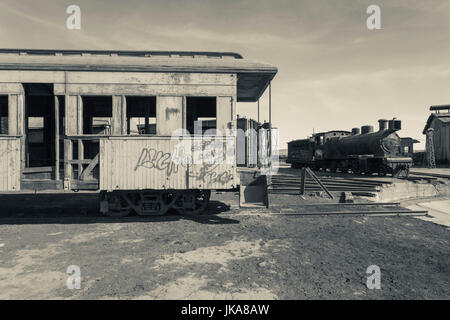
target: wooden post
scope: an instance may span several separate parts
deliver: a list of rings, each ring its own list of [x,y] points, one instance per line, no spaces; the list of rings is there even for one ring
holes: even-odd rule
[[[260,101],[258,98],[257,105],[257,120],[259,125],[260,123]]]
[[[149,134],[150,130],[148,129],[150,128],[149,124],[150,110],[150,106],[147,104],[145,104],[145,134]]]
[[[306,170],[304,166],[301,170],[301,180],[300,191],[300,195],[304,195],[305,191],[305,186],[306,174]]]
[[[60,147],[59,142],[59,134],[60,136],[59,129],[59,98],[55,94],[54,98],[55,104],[54,102],[55,110],[54,112],[55,116],[55,158],[56,156],[55,163],[55,180],[59,180],[60,178],[60,172],[59,174],[60,166],[59,160],[60,156],[60,152],[59,147]]]
[[[82,173],[83,169],[83,165],[82,160],[84,160],[84,146],[83,141],[82,139],[78,139],[78,161],[79,159],[78,168],[78,173],[77,177],[79,181],[80,180]]]
[[[65,165],[64,170],[64,178],[69,180],[69,183],[72,179],[72,164],[69,162],[72,160],[73,154],[73,150],[72,141],[69,139],[65,139],[64,142],[64,161]]]
[[[319,185],[322,190],[326,192],[328,196],[332,199],[334,199],[333,195],[329,192],[327,188],[322,183],[310,168],[306,167],[305,170],[315,182]]]

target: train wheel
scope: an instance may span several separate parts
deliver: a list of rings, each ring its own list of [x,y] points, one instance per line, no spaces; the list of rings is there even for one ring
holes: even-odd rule
[[[334,160],[333,162],[332,160],[330,168],[330,172],[335,173],[337,172],[337,164]]]
[[[385,177],[387,173],[385,168],[384,167],[380,167],[378,170],[378,176],[384,177],[384,175]]]
[[[361,174],[361,169],[360,171],[358,163],[354,162],[352,165],[351,171],[352,169],[353,174],[357,175]]]
[[[193,192],[189,192],[183,195],[182,207],[178,207],[177,210],[180,214],[190,216],[195,216],[201,214],[206,208],[209,202],[211,193],[210,190],[194,190]]]
[[[106,216],[113,217],[123,217],[128,216],[131,212],[132,208],[131,207],[124,198],[122,194],[110,193],[112,194],[108,194],[108,211],[104,213]]]

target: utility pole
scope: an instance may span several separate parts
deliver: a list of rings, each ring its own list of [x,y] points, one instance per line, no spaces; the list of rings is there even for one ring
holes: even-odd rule
[[[272,103],[271,96],[271,81],[269,84],[269,169],[271,169],[272,161],[272,119],[271,101]]]

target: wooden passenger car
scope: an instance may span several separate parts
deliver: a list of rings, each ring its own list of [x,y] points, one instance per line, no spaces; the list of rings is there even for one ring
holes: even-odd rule
[[[277,72],[276,67],[250,61],[235,53],[193,52],[110,51],[29,50],[15,49],[0,49],[0,192],[45,192],[98,191],[101,195],[101,208],[103,212],[114,215],[125,215],[133,210],[140,214],[161,214],[173,207],[185,213],[195,214],[202,210],[209,197],[209,191],[214,189],[229,190],[237,187],[235,136],[232,131],[236,128],[236,103],[257,101]],[[228,160],[220,163],[174,162],[174,152],[180,153],[180,144],[187,150],[203,152],[211,146],[211,140],[222,142],[221,150]],[[215,130],[204,135],[193,135],[195,121],[208,121],[215,120]],[[192,134],[173,139],[174,131],[183,129]]]

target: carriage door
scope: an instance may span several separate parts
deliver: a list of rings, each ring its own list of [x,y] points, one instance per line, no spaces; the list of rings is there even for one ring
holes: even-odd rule
[[[25,167],[23,173],[23,179],[25,183],[30,180],[54,180],[55,176],[55,164],[56,160],[55,149],[56,142],[55,141],[55,98],[53,92],[53,84],[35,83],[31,84],[24,84],[25,96],[25,150],[24,157]]]

